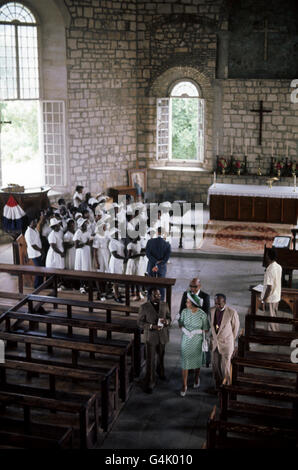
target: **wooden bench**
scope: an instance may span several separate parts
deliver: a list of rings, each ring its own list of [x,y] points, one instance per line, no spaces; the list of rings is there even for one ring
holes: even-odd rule
[[[24,428],[24,422],[11,419],[4,419],[0,417],[0,449],[10,449],[14,448],[21,449],[55,449],[64,450],[73,449],[73,432],[72,428],[68,428],[35,423],[30,425],[30,429]]]
[[[221,385],[219,392],[220,402],[220,420],[227,420],[231,417],[241,417],[246,420],[249,418],[254,421],[252,422],[282,427],[297,428],[298,410],[298,393],[292,393],[269,390],[259,387],[260,388],[251,387],[248,382],[244,385],[229,385],[225,384]],[[253,402],[244,401],[239,397],[246,397],[253,398]]]
[[[245,318],[245,335],[240,335],[238,342],[238,352],[240,356],[244,356],[245,352],[249,350],[250,343],[279,346],[286,346],[290,347],[292,340],[298,338],[298,333],[295,331],[298,326],[298,320],[294,319],[277,317],[273,318],[271,316],[251,315],[247,314]],[[291,331],[270,331],[256,327],[256,323],[275,323],[281,325],[288,325],[291,327]]]
[[[93,393],[88,396],[84,395],[57,392],[53,395],[44,391],[40,395],[40,389],[35,389],[17,385],[0,384],[0,407],[1,413],[10,406],[23,408],[23,423],[25,429],[30,431],[32,424],[31,416],[34,411],[41,410],[47,410],[53,413],[61,412],[56,420],[58,425],[62,422],[64,426],[69,418],[74,418],[76,427],[78,428],[79,438],[79,447],[83,449],[92,448],[98,443],[99,437],[99,415],[98,406],[101,402],[101,398],[99,393]],[[40,419],[44,420],[49,418],[48,417],[42,416]],[[34,422],[38,419],[35,413]],[[75,424],[71,422],[72,427]]]
[[[171,310],[171,290],[176,281],[175,279],[165,278],[157,278],[142,276],[135,276],[120,274],[114,274],[86,271],[75,271],[32,266],[0,264],[0,272],[4,272],[18,276],[18,289],[19,293],[23,293],[23,276],[28,274],[33,275],[38,275],[46,277],[53,276],[53,286],[55,294],[54,294],[57,298],[57,284],[58,278],[62,280],[66,279],[70,279],[78,281],[84,281],[88,286],[88,292],[89,300],[93,301],[93,286],[95,282],[110,282],[125,285],[126,306],[130,306],[130,292],[131,286],[146,286],[147,288],[154,287],[158,288],[163,287],[166,291],[166,300]]]
[[[269,426],[253,424],[244,424],[237,422],[228,422],[216,417],[216,405],[212,411],[207,424],[207,449],[234,449],[257,448],[263,449],[266,448],[297,448],[298,442],[298,430]]]
[[[124,318],[123,323],[107,322],[98,319],[94,320],[90,320],[80,317],[73,318],[72,314],[63,315],[58,315],[58,311],[52,312],[42,315],[22,313],[11,311],[4,317],[5,323],[6,331],[20,332],[20,323],[24,329],[23,323],[29,322],[29,326],[35,322],[46,324],[46,333],[49,338],[53,337],[53,326],[58,326],[65,327],[67,331],[67,336],[64,336],[64,339],[73,338],[73,329],[85,329],[88,333],[88,339],[91,344],[95,344],[97,337],[97,331],[105,331],[109,333],[115,332],[127,335],[133,335],[134,357],[134,374],[137,378],[141,371],[143,351],[141,340],[141,331],[134,320]],[[107,339],[107,344],[112,345],[121,345],[118,340],[112,340],[111,334]],[[11,326],[12,320],[17,320],[17,327]]]
[[[292,313],[294,319],[298,319],[298,290],[290,288],[281,288],[281,301],[285,303],[288,307]],[[250,286],[251,296],[251,303],[250,314],[255,315],[257,314],[257,310],[259,309],[261,301],[261,293],[253,289],[253,286]]]
[[[120,386],[119,395],[122,400],[126,401],[130,385],[128,380],[133,377],[133,340],[121,346],[115,346],[104,344],[91,344],[88,342],[73,340],[68,340],[56,338],[48,338],[40,333],[31,332],[19,334],[14,333],[0,332],[0,339],[17,343],[23,343],[25,346],[25,359],[31,362],[33,350],[32,346],[47,347],[49,354],[52,354],[53,348],[57,350],[67,350],[71,351],[72,355],[70,364],[63,362],[63,366],[70,366],[74,368],[82,368],[92,370],[94,369],[102,372],[107,371],[115,366],[119,367],[119,378]],[[79,367],[80,352],[97,354],[96,358],[93,362],[89,361],[87,366],[84,362]],[[131,350],[131,370],[128,369],[128,354]],[[7,351],[5,356],[20,359],[19,355],[13,355]]]
[[[283,389],[281,390],[298,393],[298,364],[290,363],[290,355],[287,362],[285,356],[275,356],[275,360],[269,355],[252,352],[247,352],[243,358],[237,355],[238,351],[236,351],[231,360],[232,370],[232,384],[234,385],[247,384],[248,383],[257,387],[261,386],[267,389],[278,390]],[[262,373],[256,374],[255,372],[251,373],[243,372],[244,368],[252,370],[256,369]],[[271,371],[274,373],[270,374],[264,373],[264,371]],[[289,378],[285,373],[293,376],[293,378]],[[276,371],[280,374],[274,374]]]
[[[47,375],[49,378],[49,383],[47,388],[41,387],[35,383],[33,392],[43,394],[45,390],[48,396],[55,397],[57,392],[57,379],[74,380],[78,383],[79,381],[88,382],[93,384],[93,389],[91,393],[97,393],[96,397],[97,401],[95,405],[99,412],[99,423],[103,430],[107,431],[110,424],[115,418],[119,411],[118,402],[118,392],[117,387],[118,381],[117,368],[115,367],[107,373],[100,372],[95,370],[75,369],[73,367],[58,365],[49,361],[35,360],[30,360],[22,358],[18,360],[12,359],[8,355],[4,363],[0,363],[0,390],[11,390],[15,383],[9,381],[10,376],[8,371],[18,372],[16,371],[27,372],[30,374]],[[82,395],[90,395],[91,384],[87,389],[70,392]],[[13,380],[16,381],[16,374],[13,374]],[[32,386],[27,390],[32,392]],[[28,387],[23,382],[23,387]]]

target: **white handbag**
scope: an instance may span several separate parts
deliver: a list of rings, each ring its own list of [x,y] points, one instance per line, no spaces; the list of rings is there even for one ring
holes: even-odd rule
[[[202,351],[204,352],[208,352],[209,350],[208,342],[206,338],[205,332],[203,330],[203,336]]]

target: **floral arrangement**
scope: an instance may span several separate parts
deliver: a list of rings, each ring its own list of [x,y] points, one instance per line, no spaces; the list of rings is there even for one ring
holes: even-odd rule
[[[241,169],[242,163],[238,160],[236,160],[234,164],[234,165],[237,170]]]
[[[278,163],[277,161],[275,165],[276,169],[276,170],[280,171],[284,166],[284,163],[282,161],[278,161]]]
[[[227,168],[227,160],[225,158],[221,157],[218,161],[218,163],[219,167],[223,169]]]

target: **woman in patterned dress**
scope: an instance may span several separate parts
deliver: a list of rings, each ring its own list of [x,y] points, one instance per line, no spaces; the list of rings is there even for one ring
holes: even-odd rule
[[[181,354],[182,364],[182,375],[183,385],[180,393],[183,398],[186,394],[187,388],[188,370],[195,369],[195,377],[194,388],[199,388],[200,384],[200,379],[199,377],[203,354],[202,350],[203,336],[203,331],[207,332],[210,327],[206,313],[200,308],[200,300],[197,295],[188,292],[187,298],[186,307],[181,313],[179,321],[179,326],[182,330]]]

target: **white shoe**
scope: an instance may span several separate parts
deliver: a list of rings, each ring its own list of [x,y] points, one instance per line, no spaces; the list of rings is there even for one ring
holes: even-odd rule
[[[199,388],[200,386],[200,378],[199,378],[197,383],[195,382],[193,386],[193,388]]]
[[[106,301],[106,297],[105,296],[101,296],[100,299],[100,301]]]
[[[139,300],[143,300],[144,298],[143,294],[140,292],[139,295]]]
[[[181,397],[185,397],[187,390],[187,386],[185,390],[186,391],[181,391],[180,394]]]
[[[80,289],[80,293],[82,294],[86,294],[86,292],[85,288],[81,287]]]

